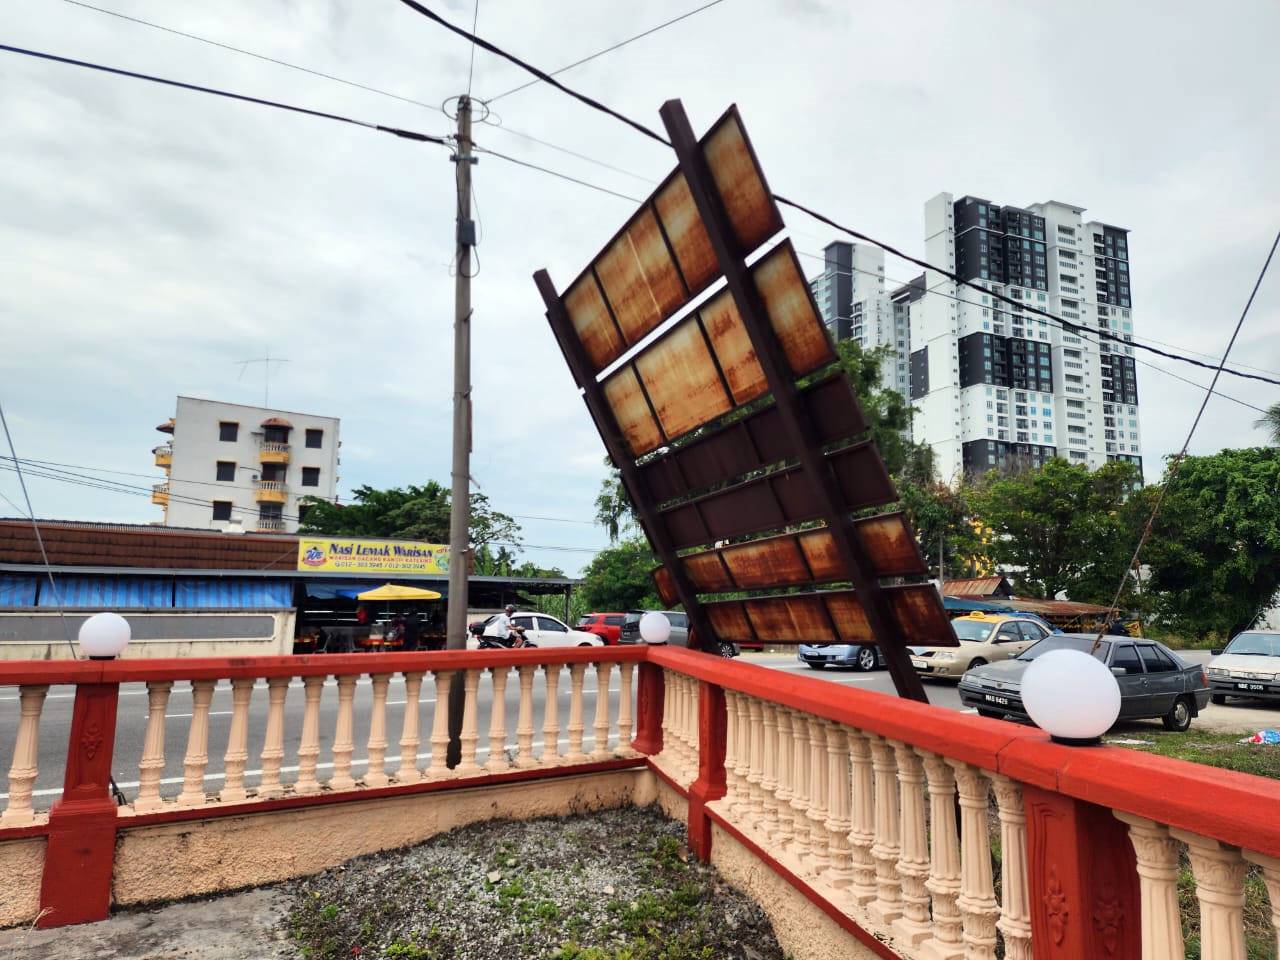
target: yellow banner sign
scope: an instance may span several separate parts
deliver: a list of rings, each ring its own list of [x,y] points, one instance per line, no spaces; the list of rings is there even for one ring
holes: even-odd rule
[[[407,541],[362,539],[305,537],[299,539],[297,567],[300,571],[389,574],[398,573],[431,574],[446,574],[449,569],[449,549],[447,545]]]

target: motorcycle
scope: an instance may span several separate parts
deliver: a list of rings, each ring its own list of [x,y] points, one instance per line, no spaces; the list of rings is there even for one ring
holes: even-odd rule
[[[505,638],[485,635],[481,634],[478,638],[479,649],[499,649],[536,648],[536,644],[526,639],[523,628],[513,627],[511,633]]]

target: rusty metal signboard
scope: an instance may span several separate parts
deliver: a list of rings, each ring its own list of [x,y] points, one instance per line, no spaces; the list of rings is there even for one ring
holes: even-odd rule
[[[956,644],[940,599],[932,584],[918,582],[927,571],[903,514],[853,515],[892,504],[897,497],[846,374],[834,366],[837,358],[789,239],[775,239],[784,225],[736,108],[730,108],[700,140],[695,137],[679,101],[669,101],[661,112],[679,164],[561,296],[544,270],[534,275],[553,331],[661,565],[653,576],[662,601],[687,611],[696,642],[879,643],[901,696],[927,699],[909,660],[907,644]]]

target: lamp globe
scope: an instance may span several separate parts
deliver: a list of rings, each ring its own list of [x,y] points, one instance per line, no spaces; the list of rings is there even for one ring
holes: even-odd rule
[[[1116,721],[1121,707],[1121,694],[1115,677],[1106,665],[1085,651],[1073,649],[1057,649],[1045,653],[1034,660],[1023,674],[1021,694],[1024,706],[1030,718],[1056,741],[1073,745],[1090,745],[1100,743],[1101,737]]]
[[[80,647],[90,659],[113,659],[123,651],[131,639],[131,629],[125,618],[113,612],[101,612],[89,617],[81,626],[78,637]]]
[[[639,629],[641,637],[647,644],[663,644],[667,642],[670,635],[671,625],[667,617],[661,612],[651,611],[644,614],[639,621]]]

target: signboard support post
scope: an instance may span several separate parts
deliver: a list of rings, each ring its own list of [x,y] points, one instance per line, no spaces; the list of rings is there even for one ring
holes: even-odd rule
[[[900,697],[929,702],[921,681],[910,661],[905,641],[877,579],[864,572],[874,569],[855,533],[839,489],[806,413],[783,347],[774,332],[745,260],[735,250],[733,229],[710,170],[680,100],[668,101],[661,107],[660,114],[725,279],[793,445],[794,452],[822,508],[824,520],[833,537],[841,559],[848,572],[870,628],[881,648]],[[673,550],[660,558],[673,576],[683,602],[687,580]],[[665,532],[665,528],[642,515],[646,529]],[[632,498],[638,509],[650,506],[647,497]],[[575,345],[577,339],[557,333],[563,347],[566,340]],[[610,449],[615,462],[629,463],[624,454],[621,458]]]

